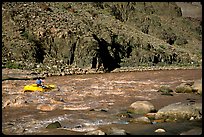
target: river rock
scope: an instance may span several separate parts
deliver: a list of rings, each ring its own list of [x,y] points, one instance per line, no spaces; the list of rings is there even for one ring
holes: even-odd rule
[[[67,128],[65,129],[70,130],[76,132],[89,132],[98,130],[98,127],[97,126],[93,126],[89,125],[91,126],[82,125],[78,125],[73,128]]]
[[[113,128],[110,128],[108,135],[127,135],[126,131],[124,129],[120,129],[115,127],[111,127]]]
[[[188,84],[183,83],[181,84],[180,85],[176,87],[175,92],[178,93],[192,93],[193,91],[192,87]]]
[[[108,112],[108,109],[107,108],[103,109],[98,108],[95,108],[90,110],[91,111],[99,111],[104,112]]]
[[[63,108],[61,109],[66,110],[87,110],[91,108],[88,106],[81,106],[83,105],[75,106],[65,105],[67,104],[63,105]]]
[[[148,117],[148,119],[152,120],[156,119],[155,118],[156,113],[148,113],[144,115],[147,117]]]
[[[132,103],[129,108],[128,111],[129,112],[137,114],[143,114],[155,111],[155,108],[152,103],[151,103],[147,101],[137,101],[133,103]]]
[[[57,121],[55,122],[50,124],[45,128],[51,129],[56,128],[60,128],[61,126],[61,124]]]
[[[10,100],[5,100],[7,101],[3,101],[2,105],[2,109],[7,107],[7,105],[8,107],[11,102]]]
[[[5,108],[9,106],[10,107],[22,107],[27,106],[26,101],[24,97],[20,95],[19,95],[14,98],[13,99],[11,98],[4,101],[3,100],[2,107],[3,108]]]
[[[163,85],[159,88],[158,92],[161,92],[161,95],[165,95],[172,96],[174,95],[170,93],[174,91],[167,85]]]
[[[37,109],[43,111],[51,111],[56,109],[56,105],[46,104],[41,104],[37,106]]]
[[[131,122],[138,123],[151,123],[150,119],[149,118],[145,116],[140,116],[142,117],[138,117],[131,120]]]
[[[174,120],[172,121],[180,119],[187,120],[191,119],[191,117],[195,117],[193,118],[198,119],[202,118],[202,103],[185,103],[177,102],[179,103],[174,103],[164,107],[159,110],[158,111],[155,116],[155,119],[167,119],[168,121],[170,120]]]
[[[106,135],[106,133],[100,130],[94,130],[96,131],[91,131],[86,133],[85,135]]]
[[[155,132],[158,133],[167,132],[163,129],[159,128],[160,129],[156,129]]]
[[[173,92],[173,90],[167,85],[163,85],[159,88],[158,92],[167,93]]]
[[[193,85],[192,84],[193,91],[194,91],[199,94],[202,95],[202,79],[200,80],[195,81]]]

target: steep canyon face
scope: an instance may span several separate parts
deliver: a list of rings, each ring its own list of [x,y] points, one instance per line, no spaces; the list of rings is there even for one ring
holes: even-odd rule
[[[65,72],[71,68],[92,69],[109,72],[117,68],[127,67],[150,66],[201,66],[202,58],[201,46],[202,44],[202,21],[198,18],[182,16],[183,7],[179,7],[182,3],[177,4],[173,2],[164,2],[160,3],[154,2],[109,2],[81,2],[47,2],[43,3],[33,2],[4,2],[2,5],[2,61],[3,67],[30,69],[39,72]],[[198,4],[196,8],[201,9],[201,5]],[[191,10],[192,15],[195,11]]]

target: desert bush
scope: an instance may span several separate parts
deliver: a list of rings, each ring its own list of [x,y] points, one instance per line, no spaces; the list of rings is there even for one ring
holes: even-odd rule
[[[181,37],[178,37],[175,42],[175,44],[179,45],[183,45],[188,43],[188,42],[185,38]]]
[[[7,62],[6,62],[5,66],[6,68],[15,69],[22,69],[24,67],[22,65],[13,61],[9,61]]]

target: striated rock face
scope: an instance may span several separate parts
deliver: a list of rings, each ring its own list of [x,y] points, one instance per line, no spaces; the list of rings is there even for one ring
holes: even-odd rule
[[[181,17],[181,10],[174,2],[159,3],[115,2],[92,2],[88,3],[60,2],[47,2],[43,3],[33,2],[6,3],[6,2],[2,4],[2,62],[4,67],[31,69],[41,73],[47,72],[59,74],[59,72],[66,72],[62,74],[70,74],[73,68],[91,69],[101,70],[106,72],[121,67],[153,66],[176,65],[201,65],[202,52],[200,52],[202,42],[201,38],[202,34],[202,29],[200,21]]]

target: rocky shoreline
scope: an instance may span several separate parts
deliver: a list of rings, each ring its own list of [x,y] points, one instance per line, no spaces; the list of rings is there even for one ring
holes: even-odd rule
[[[75,75],[94,74],[100,74],[107,73],[101,70],[91,69],[85,69],[74,67],[72,68],[70,68],[65,71],[59,72],[45,71],[41,72],[34,70],[13,69],[3,68],[2,71],[2,80],[16,80],[20,79],[25,80],[34,80],[40,77],[44,79],[44,78],[54,76],[58,76]],[[167,66],[162,67],[154,66],[149,67],[145,67],[139,66],[141,67],[125,67],[117,68],[110,72],[107,72],[110,73],[129,72],[138,72],[147,71],[166,70],[179,70],[198,69],[202,69],[202,66],[197,67],[195,66],[181,67],[175,66],[177,67],[173,66],[165,67]]]

